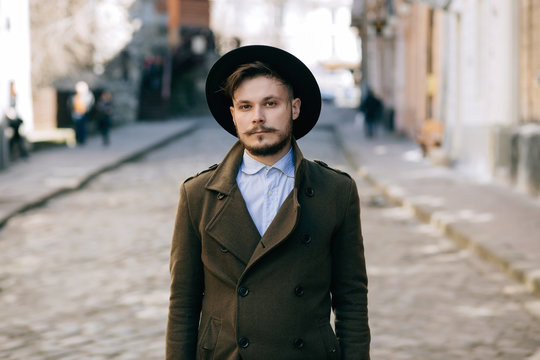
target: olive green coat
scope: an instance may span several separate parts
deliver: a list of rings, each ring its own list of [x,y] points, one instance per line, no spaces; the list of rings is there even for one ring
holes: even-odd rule
[[[182,186],[171,251],[171,291],[167,337],[166,359],[197,359],[242,360],[335,359],[369,359],[370,334],[367,313],[367,280],[361,231],[359,201],[355,183],[348,175],[329,168],[323,163],[307,161],[293,141],[295,160],[295,185],[262,238],[255,227],[236,183],[236,178],[244,150],[240,143],[235,144],[221,164],[187,180]],[[335,335],[330,324],[330,308],[335,310]]]

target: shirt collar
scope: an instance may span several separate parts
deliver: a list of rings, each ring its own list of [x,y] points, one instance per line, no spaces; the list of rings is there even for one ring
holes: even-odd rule
[[[275,168],[279,170],[289,177],[294,177],[294,160],[293,151],[292,146],[289,151],[279,160],[272,166],[268,166],[252,158],[244,149],[243,160],[240,170],[244,173],[248,175],[252,175],[257,173],[266,167],[271,168]]]

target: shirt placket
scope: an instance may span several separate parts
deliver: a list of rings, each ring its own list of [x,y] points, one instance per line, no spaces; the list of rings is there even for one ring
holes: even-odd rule
[[[277,211],[276,207],[277,201],[278,192],[277,185],[277,173],[276,169],[272,168],[267,168],[265,174],[266,191],[265,195],[263,219],[264,223],[263,226],[267,230]]]

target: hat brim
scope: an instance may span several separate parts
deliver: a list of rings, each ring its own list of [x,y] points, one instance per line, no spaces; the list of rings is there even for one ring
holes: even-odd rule
[[[303,62],[288,52],[274,47],[262,45],[251,45],[238,48],[231,51],[219,58],[210,70],[206,82],[206,97],[209,108],[216,121],[228,132],[234,136],[237,136],[230,109],[232,105],[232,100],[222,89],[227,78],[241,65],[257,61],[265,63],[292,85],[295,98],[301,98],[300,116],[293,122],[293,134],[296,139],[303,137],[314,127],[319,117],[321,109],[321,93],[316,80],[312,73]]]

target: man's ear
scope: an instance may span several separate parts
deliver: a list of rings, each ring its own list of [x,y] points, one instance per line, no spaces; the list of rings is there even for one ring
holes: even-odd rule
[[[233,122],[235,125],[236,126],[234,110],[234,106],[230,106],[230,111]]]
[[[301,102],[300,98],[295,98],[292,102],[292,119],[295,120],[299,117],[300,114]]]

